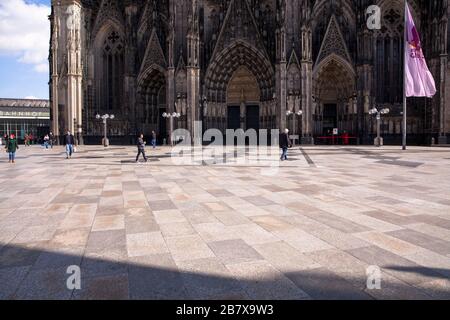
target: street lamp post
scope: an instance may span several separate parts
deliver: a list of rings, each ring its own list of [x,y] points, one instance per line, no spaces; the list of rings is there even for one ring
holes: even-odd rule
[[[381,134],[381,116],[389,114],[390,110],[391,109],[385,108],[379,110],[376,108],[374,108],[369,111],[370,116],[371,115],[375,115],[376,116],[377,124],[377,136],[375,144],[377,147],[381,147],[381,139],[382,141]]]
[[[174,143],[172,135],[173,131],[173,119],[176,118],[180,118],[182,114],[175,112],[171,113],[163,113],[163,117],[170,120],[170,133],[169,137],[170,141],[170,144],[173,148]]]
[[[286,112],[286,116],[288,117],[292,115],[293,115],[293,129],[294,143],[293,143],[295,146],[296,125],[296,118],[297,116],[300,117],[303,115],[303,112],[304,111],[300,110],[296,112],[293,112],[289,110]]]
[[[109,145],[109,141],[107,137],[107,121],[108,119],[112,120],[116,117],[113,115],[106,114],[102,115],[98,114],[96,116],[97,121],[101,119],[103,121],[104,129],[104,134],[103,143],[104,147],[108,147]]]

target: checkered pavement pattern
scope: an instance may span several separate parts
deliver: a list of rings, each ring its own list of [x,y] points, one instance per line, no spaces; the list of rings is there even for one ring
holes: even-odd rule
[[[150,162],[134,163],[135,148],[81,146],[72,159],[66,160],[62,146],[47,151],[37,147],[19,148],[16,164],[8,164],[4,153],[0,159],[0,299],[450,299],[450,148],[414,148],[401,152],[398,147],[297,147],[290,150],[289,161],[279,162],[279,149],[268,155],[254,147],[184,151],[183,157],[190,157],[192,161],[179,164],[180,156],[173,158],[168,146],[147,150]],[[81,271],[81,289],[67,289],[68,266],[79,266]],[[369,266],[380,268],[381,289],[367,288]]]

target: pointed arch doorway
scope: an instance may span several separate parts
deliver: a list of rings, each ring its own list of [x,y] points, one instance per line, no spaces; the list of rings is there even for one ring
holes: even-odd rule
[[[315,136],[323,136],[327,137],[333,135],[333,129],[338,129],[339,134],[346,132],[350,134],[357,134],[357,113],[355,101],[356,83],[356,75],[351,65],[347,61],[334,54],[332,54],[326,58],[315,68],[313,76],[313,93],[315,101],[314,111],[315,127]]]
[[[233,74],[227,86],[227,129],[242,129],[246,130],[253,129],[258,132],[260,128],[260,112],[259,108],[260,100],[260,89],[256,78],[248,68],[244,66],[240,66]]]
[[[209,66],[205,75],[205,82],[206,96],[208,100],[208,106],[204,114],[204,128],[217,128],[224,133],[227,128],[232,129],[241,128],[270,129],[275,121],[275,106],[273,95],[275,88],[275,77],[273,68],[265,52],[242,40],[235,40],[222,51],[217,53]]]
[[[167,138],[167,132],[166,119],[162,116],[164,112],[167,112],[166,97],[166,87],[165,70],[159,66],[153,65],[142,73],[138,80],[138,90],[135,126],[138,133],[142,133],[146,136],[151,136],[153,130],[157,133],[158,143],[162,143],[163,139]]]

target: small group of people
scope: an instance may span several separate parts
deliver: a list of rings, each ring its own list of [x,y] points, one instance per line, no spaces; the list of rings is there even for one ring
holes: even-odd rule
[[[149,161],[145,153],[146,140],[145,142],[144,138],[144,134],[141,133],[138,138],[137,142],[137,146],[138,152],[136,158],[136,162],[140,161],[139,160],[140,155],[142,154],[143,157],[145,162]],[[155,131],[152,131],[152,138],[151,143],[154,150],[156,147],[156,135]]]
[[[45,135],[43,139],[44,145],[43,145],[45,149],[49,149],[49,146],[52,150],[55,142],[54,136],[52,132],[49,132],[51,133]]]

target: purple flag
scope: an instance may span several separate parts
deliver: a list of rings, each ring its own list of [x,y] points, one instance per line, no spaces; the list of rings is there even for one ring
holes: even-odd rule
[[[405,23],[405,85],[406,97],[433,97],[436,93],[436,87],[434,79],[428,68],[423,52],[419,35],[409,8],[409,6],[406,2]]]

